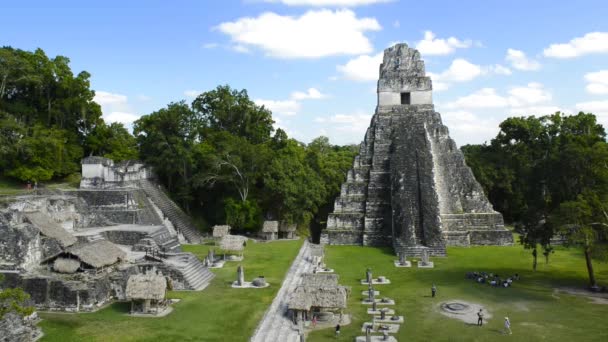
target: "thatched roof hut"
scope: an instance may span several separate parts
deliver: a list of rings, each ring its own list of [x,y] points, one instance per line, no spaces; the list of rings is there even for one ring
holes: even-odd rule
[[[264,221],[262,231],[264,233],[278,233],[279,226],[279,222],[277,221]]]
[[[128,278],[126,289],[126,297],[130,300],[155,300],[159,301],[164,299],[165,297],[167,285],[166,279],[162,276],[153,274],[135,274]]]
[[[77,257],[79,259],[85,264],[95,268],[99,268],[117,263],[117,262],[126,258],[126,253],[114,244],[106,240],[97,240],[97,241],[75,245],[67,249],[67,253]]]
[[[245,244],[248,239],[246,237],[235,235],[226,235],[221,238],[220,243],[220,248],[225,251],[243,251],[244,249]]]
[[[338,286],[339,279],[339,275],[330,273],[307,273],[302,275],[303,276],[301,285],[307,287],[333,287]]]
[[[345,286],[324,287],[298,286],[292,295],[287,306],[291,310],[296,310],[309,311],[313,308],[338,309],[346,308],[347,304],[347,298],[348,290]]]
[[[293,223],[281,222],[279,229],[280,232],[290,232],[288,233],[295,232],[297,229],[297,224]]]
[[[56,258],[53,264],[53,270],[60,273],[65,273],[69,274],[74,273],[79,269],[80,265],[81,264],[79,260],[75,259],[63,258]]]
[[[230,234],[231,227],[228,225],[217,225],[213,226],[213,233],[212,233],[214,238],[222,238],[222,237]]]
[[[68,232],[60,225],[56,222],[48,215],[44,213],[40,212],[29,212],[24,215],[27,220],[28,221],[37,228],[38,228],[41,234],[47,237],[55,239],[65,248],[74,244],[77,242],[77,238]]]

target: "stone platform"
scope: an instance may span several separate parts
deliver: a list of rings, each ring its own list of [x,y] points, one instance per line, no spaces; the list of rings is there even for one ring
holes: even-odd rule
[[[392,336],[388,336],[388,339],[384,339],[384,336],[372,335],[370,341],[371,342],[395,342],[399,341],[394,337]],[[355,340],[357,342],[367,342],[367,340],[366,336],[357,336]]]

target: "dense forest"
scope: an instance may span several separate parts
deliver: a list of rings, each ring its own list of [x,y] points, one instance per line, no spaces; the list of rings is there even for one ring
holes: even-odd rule
[[[563,236],[568,244],[582,245],[586,257],[591,286],[595,285],[591,260],[592,256],[605,259],[606,243],[608,228],[608,147],[605,129],[598,124],[593,114],[581,113],[570,116],[557,113],[551,115],[508,118],[500,124],[500,131],[489,144],[462,146],[466,160],[497,211],[501,212],[507,222],[513,223],[520,236],[520,242],[532,251],[534,268],[536,268],[538,249],[542,250],[547,262],[553,249],[552,242],[556,236]]]
[[[275,219],[289,222],[318,231],[331,208],[356,152],[355,146],[332,146],[327,138],[319,137],[307,145],[290,138],[283,130],[273,128],[272,112],[250,100],[246,91],[223,86],[201,94],[191,103],[177,102],[140,118],[133,126],[133,135],[121,123],[104,123],[100,106],[93,101],[95,93],[90,87],[90,74],[84,71],[74,76],[67,57],[48,58],[42,49],[31,52],[5,47],[0,50],[0,171],[3,176],[26,182],[44,182],[79,173],[82,156],[99,155],[116,160],[139,159],[154,167],[161,182],[178,203],[207,227],[212,224],[227,223],[241,230],[258,230],[263,219]]]

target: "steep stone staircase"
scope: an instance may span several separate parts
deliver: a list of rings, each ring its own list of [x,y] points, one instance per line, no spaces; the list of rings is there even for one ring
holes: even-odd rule
[[[171,264],[182,276],[185,286],[190,290],[201,290],[207,287],[210,282],[215,276],[209,269],[202,264],[196,256],[190,253],[177,253],[167,257],[165,262]]]
[[[150,234],[149,233],[149,237],[153,239],[156,243],[160,250],[166,252],[181,252],[181,247],[177,237],[171,235],[169,231],[164,227],[157,230]]]
[[[162,212],[171,222],[179,233],[181,233],[189,243],[200,243],[202,237],[188,215],[181,210],[163,191],[149,181],[147,180],[140,180],[139,185],[150,198],[158,207]]]

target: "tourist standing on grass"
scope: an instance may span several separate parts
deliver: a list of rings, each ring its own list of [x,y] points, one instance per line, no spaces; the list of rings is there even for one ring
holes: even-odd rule
[[[433,284],[431,290],[433,299],[435,297],[437,289],[436,288],[435,284]]]
[[[481,308],[477,314],[478,316],[478,320],[477,324],[478,326],[482,326],[483,322],[483,313]]]
[[[316,315],[313,314],[312,322],[312,326],[315,327],[316,327],[317,319]]]
[[[337,324],[335,330],[335,335],[337,339],[340,335],[340,331],[341,327],[340,324]]]
[[[510,329],[511,324],[509,318],[507,317],[505,317],[505,323],[504,321],[505,330],[505,334],[507,334],[511,335],[512,334],[511,327]]]

